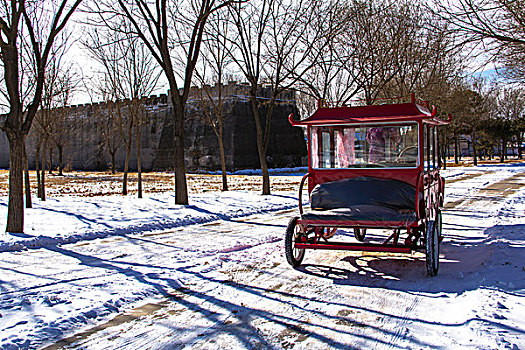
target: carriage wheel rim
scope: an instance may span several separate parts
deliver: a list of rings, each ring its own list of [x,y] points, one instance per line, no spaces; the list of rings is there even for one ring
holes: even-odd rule
[[[437,270],[439,258],[439,242],[438,225],[435,225],[435,226],[432,233],[434,237],[433,243],[434,247],[433,251],[434,259],[434,268]]]
[[[442,221],[441,214],[442,213],[438,212],[435,223],[433,231],[434,241],[434,266],[436,270],[438,267],[439,262],[440,246],[439,248],[440,243],[439,241],[441,234],[441,227]]]

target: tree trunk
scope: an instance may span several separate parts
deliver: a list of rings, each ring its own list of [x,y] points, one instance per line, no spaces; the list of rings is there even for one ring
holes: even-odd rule
[[[39,139],[36,150],[35,159],[36,174],[37,180],[37,198],[41,198],[42,194],[41,193],[41,180],[40,167],[41,139]]]
[[[114,151],[110,153],[111,157],[111,169],[113,176],[116,172],[115,165],[115,155],[116,151]]]
[[[228,191],[227,177],[226,168],[225,152],[224,147],[223,134],[222,130],[220,130],[218,139],[220,155],[221,162],[222,182],[222,191]]]
[[[6,232],[13,233],[23,233],[24,229],[24,214],[23,191],[24,148],[25,136],[21,133],[13,133],[7,133],[9,145],[9,189],[8,210],[8,214]]]
[[[189,203],[188,196],[188,191],[186,177],[184,150],[184,138],[183,121],[184,111],[181,103],[176,101],[178,92],[174,90],[172,97],[172,101],[174,108],[174,166],[175,188],[175,203],[181,205],[186,205]]]
[[[128,195],[127,186],[128,172],[130,155],[131,149],[131,140],[129,140],[129,145],[127,145],[125,162],[124,167],[123,181],[122,190],[122,194],[124,195]]]
[[[46,161],[46,154],[47,144],[47,140],[44,140],[44,144],[42,150],[42,158],[41,165],[42,163],[41,178],[41,195],[40,199],[43,201],[47,200],[46,199],[45,184]]]
[[[175,204],[186,205],[189,203],[188,199],[187,186],[185,174],[184,153],[183,143],[182,138],[184,137],[180,136],[175,136],[174,162],[175,190]]]
[[[257,98],[252,93],[251,98],[252,106],[256,128],[256,135],[257,147],[262,175],[262,195],[270,195],[270,183],[268,167],[266,157],[266,151],[264,147],[264,138],[259,112]]]
[[[25,143],[24,141],[24,147],[23,151],[24,155],[24,169],[25,198],[26,208],[32,208],[31,190],[28,164],[28,160]]]
[[[58,174],[59,176],[63,176],[63,146],[57,146],[58,150]]]
[[[459,159],[458,155],[459,151],[458,139],[457,136],[454,136],[454,160],[455,164],[459,164]]]
[[[477,166],[478,164],[477,150],[476,143],[476,136],[474,135],[472,135],[472,148],[473,156],[474,166]]]
[[[518,147],[518,158],[519,160],[523,159],[522,154],[522,144],[523,140],[522,133],[520,132],[518,132],[517,143],[518,141],[517,149]]]
[[[138,192],[138,198],[143,198],[142,187],[141,165],[141,126],[137,124],[136,129],[136,142],[137,162]]]
[[[133,132],[134,121],[132,113],[128,116],[131,120],[128,120],[127,139],[123,136],[124,142],[126,146],[126,155],[124,169],[123,183],[122,192],[123,196],[128,194],[127,185],[130,155],[131,155],[132,140]],[[119,116],[120,114],[122,112],[119,112]],[[122,118],[119,119],[122,120]]]
[[[53,162],[53,149],[51,146],[49,149],[49,174],[52,175],[53,167],[52,160]]]
[[[506,150],[506,141],[503,137],[502,141],[501,146],[500,163],[504,163]]]

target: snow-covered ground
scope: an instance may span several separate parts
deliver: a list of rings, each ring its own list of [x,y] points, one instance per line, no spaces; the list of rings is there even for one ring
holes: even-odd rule
[[[261,196],[255,191],[216,192],[191,195],[191,206],[175,206],[172,193],[148,194],[145,199],[117,196],[89,197],[61,196],[37,203],[26,214],[26,233],[21,235],[0,234],[0,349],[69,347],[103,349],[112,348],[277,348],[436,348],[525,349],[525,168],[521,165],[494,166],[452,168],[444,172],[447,179],[441,266],[437,278],[427,278],[423,254],[399,255],[352,252],[307,251],[303,267],[295,270],[286,264],[283,254],[283,239],[286,222],[296,213],[297,193],[290,191],[279,191],[270,196]],[[0,227],[5,227],[7,198],[0,199]],[[350,232],[342,231],[341,236],[351,236]]]

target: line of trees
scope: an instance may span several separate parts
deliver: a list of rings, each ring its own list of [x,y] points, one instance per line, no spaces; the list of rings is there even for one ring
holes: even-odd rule
[[[450,82],[449,87],[437,101],[442,110],[455,115],[455,119],[449,128],[442,144],[447,147],[451,141],[454,145],[454,157],[456,164],[460,156],[458,148],[459,135],[469,135],[475,165],[480,156],[494,157],[494,150],[499,150],[500,161],[504,162],[509,144],[517,149],[518,157],[522,158],[523,135],[525,131],[525,91],[522,86],[525,81],[525,71],[523,63],[525,59],[525,1],[521,0],[506,1],[496,0],[432,0],[428,6],[434,17],[448,24],[447,32],[455,38],[455,45],[468,53],[467,60],[472,61],[485,62],[506,83],[503,87],[501,82],[487,82],[480,79],[456,79]]]
[[[294,89],[303,115],[313,111],[317,99],[348,103],[356,99],[370,105],[379,98],[393,99],[414,93],[440,107],[440,113],[454,113],[456,120],[444,136],[443,145],[456,142],[461,134],[470,134],[475,158],[493,148],[497,139],[503,149],[511,139],[521,144],[521,133],[513,130],[521,130],[522,107],[517,103],[522,93],[515,89],[487,89],[483,84],[465,79],[471,52],[487,53],[497,62],[504,77],[522,83],[525,78],[522,62],[525,57],[523,30],[524,1],[476,0],[431,0],[427,3],[389,0],[352,0],[345,2],[313,0],[84,0],[77,22],[87,29],[81,42],[100,69],[84,86],[96,97],[106,102],[102,131],[107,149],[113,156],[119,147],[125,147],[128,165],[132,141],[140,153],[140,132],[146,114],[137,101],[153,92],[165,83],[170,91],[174,137],[175,203],[188,205],[183,130],[185,108],[193,85],[202,87],[201,103],[203,115],[222,145],[224,116],[231,107],[223,101],[223,91],[207,92],[206,86],[233,80],[246,82],[254,116],[260,165],[262,172],[262,194],[270,194],[271,187],[266,156],[272,123],[272,115],[283,91]],[[53,107],[68,105],[78,85],[64,59],[70,34],[64,29],[83,0],[52,0],[44,2],[5,0],[1,3],[0,40],[4,115],[0,120],[0,127],[8,136],[10,147],[10,190],[7,232],[23,232],[22,172],[26,163],[24,141],[34,121],[38,131],[38,179],[39,197],[45,199],[45,160],[51,139],[61,154],[60,133],[52,129],[68,124],[52,113]],[[223,189],[227,190],[224,155],[224,147],[220,146],[223,175]],[[271,86],[271,98],[260,99],[259,92],[263,86]],[[127,194],[127,165],[125,165],[122,193]],[[141,157],[138,153],[139,193],[141,197]]]
[[[445,130],[443,142],[444,147],[442,151],[444,156],[448,155],[449,145],[453,145],[454,163],[458,163],[462,153],[459,148],[460,138],[466,136],[468,138],[474,165],[478,165],[478,159],[486,158],[491,159],[499,154],[500,162],[504,162],[507,155],[507,149],[509,145],[517,151],[518,158],[522,160],[522,152],[523,136],[525,132],[525,90],[517,88],[502,87],[496,84],[489,84],[479,79],[470,81],[464,81],[452,87],[448,93],[442,106],[455,116],[453,121]]]

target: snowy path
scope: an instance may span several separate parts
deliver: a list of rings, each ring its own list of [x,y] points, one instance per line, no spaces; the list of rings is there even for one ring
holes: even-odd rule
[[[436,278],[427,278],[423,254],[399,255],[363,253],[308,251],[303,266],[297,270],[290,268],[283,258],[283,233],[288,220],[296,212],[291,210],[183,227],[170,231],[125,235],[19,252],[0,253],[0,322],[2,331],[0,348],[33,347],[37,344],[50,345],[48,349],[69,348],[107,349],[124,348],[167,349],[189,347],[197,349],[240,348],[282,349],[371,348],[389,349],[408,348],[438,348],[525,349],[525,263],[525,168],[498,168],[481,171],[477,169],[450,170],[449,175],[440,272]],[[54,344],[56,338],[66,335],[70,337]]]

